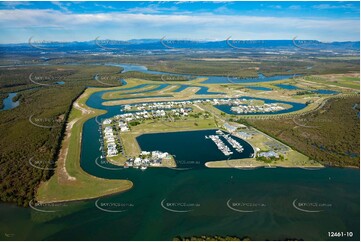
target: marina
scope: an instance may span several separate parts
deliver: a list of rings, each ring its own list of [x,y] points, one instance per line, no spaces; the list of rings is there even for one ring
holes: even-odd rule
[[[144,134],[138,137],[137,140],[142,150],[158,150],[162,152],[167,152],[174,157],[178,167],[182,168],[189,167],[194,167],[198,168],[204,166],[202,165],[209,161],[225,160],[230,158],[235,159],[250,158],[255,151],[249,143],[237,137],[233,136],[232,137],[224,131],[212,129],[210,130],[186,131],[148,134]],[[227,135],[239,144],[239,146],[235,145],[236,149],[231,145],[227,145],[228,141],[223,136],[228,136]],[[242,145],[243,151],[240,150]]]
[[[226,156],[232,155],[233,153],[234,152],[230,150],[230,148],[219,138],[222,137],[239,153],[242,153],[244,150],[243,146],[237,141],[236,140],[232,138],[230,134],[224,134],[223,131],[219,130],[218,130],[215,132],[219,135],[213,135],[205,136],[205,139],[211,139],[216,145],[219,150]],[[253,156],[253,154],[250,155]]]
[[[3,241],[360,241],[360,2],[282,1],[113,1],[2,2],[1,17],[3,33],[1,42],[0,174],[0,237]]]
[[[216,144],[218,149],[226,156],[230,156],[229,155],[233,154],[233,153],[225,143],[220,139],[218,135],[210,135],[209,138]]]

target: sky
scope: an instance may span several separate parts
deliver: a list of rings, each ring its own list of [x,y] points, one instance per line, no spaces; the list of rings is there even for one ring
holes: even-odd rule
[[[0,26],[1,30],[0,43],[27,43],[30,37],[34,41],[44,42],[61,41],[90,41],[96,39],[126,40],[137,39],[160,39],[165,36],[169,39],[198,40],[224,40],[231,36],[232,39],[249,40],[290,40],[297,36],[297,39],[328,41],[359,41],[360,33],[360,2],[341,2],[274,2],[270,1],[264,2],[168,2],[102,2],[94,1],[92,2],[0,2]]]

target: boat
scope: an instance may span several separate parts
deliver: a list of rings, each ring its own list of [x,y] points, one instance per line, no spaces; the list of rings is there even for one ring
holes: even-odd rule
[[[209,137],[207,136],[205,136],[205,139],[209,139]]]
[[[140,169],[142,170],[146,170],[147,168],[147,166],[141,166]]]

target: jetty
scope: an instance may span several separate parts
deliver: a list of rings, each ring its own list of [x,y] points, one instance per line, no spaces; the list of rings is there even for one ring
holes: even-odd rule
[[[237,141],[234,139],[228,134],[227,135],[223,135],[223,136],[227,141],[237,152],[242,153],[244,150],[243,146]]]
[[[209,138],[216,144],[218,148],[225,156],[229,156],[229,155],[233,154],[233,153],[227,145],[222,141],[218,135],[209,135]]]

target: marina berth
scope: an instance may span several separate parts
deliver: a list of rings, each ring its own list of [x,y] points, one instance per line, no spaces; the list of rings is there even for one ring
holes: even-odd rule
[[[231,146],[235,149],[236,149],[236,151],[240,153],[243,152],[244,149],[242,145],[234,139],[228,134],[229,135],[223,135],[223,136]]]
[[[220,139],[218,135],[210,135],[209,138],[216,144],[218,149],[226,156],[228,156],[232,154],[233,154],[233,153],[227,145]]]

